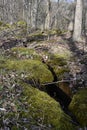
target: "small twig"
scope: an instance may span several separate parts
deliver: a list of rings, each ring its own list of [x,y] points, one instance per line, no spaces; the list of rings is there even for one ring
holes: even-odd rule
[[[60,83],[69,82],[67,83],[72,82],[77,80],[75,79],[71,79],[73,80],[62,80],[54,82],[52,82],[41,84],[42,86],[46,85],[50,85]]]

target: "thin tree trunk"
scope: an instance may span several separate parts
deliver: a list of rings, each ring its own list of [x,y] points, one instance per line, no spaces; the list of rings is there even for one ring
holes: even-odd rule
[[[48,29],[49,31],[50,28],[51,17],[50,19],[51,12],[51,1],[49,0],[47,0],[47,15],[45,23],[45,29]]]
[[[75,17],[74,28],[73,37],[73,41],[79,41],[81,38],[82,24],[82,0],[77,0],[76,6]]]

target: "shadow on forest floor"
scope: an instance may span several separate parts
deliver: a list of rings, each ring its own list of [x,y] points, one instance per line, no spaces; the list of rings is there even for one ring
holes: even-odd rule
[[[76,73],[75,75],[78,79],[78,75],[80,75],[80,80],[84,80],[81,82],[85,82],[87,78],[86,74],[87,76],[87,38],[85,38],[85,43],[84,41],[82,42],[74,42],[72,39],[72,37],[67,38],[65,35],[61,37],[64,39],[62,40],[66,41],[67,46],[68,44],[69,49],[73,56],[75,60],[74,62],[78,65],[77,66],[81,67],[80,68],[80,72]],[[85,83],[81,84],[84,85],[84,84]],[[87,85],[87,82],[86,83]]]

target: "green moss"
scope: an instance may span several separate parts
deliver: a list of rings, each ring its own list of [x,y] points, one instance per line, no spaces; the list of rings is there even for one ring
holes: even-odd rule
[[[30,130],[31,130],[31,126],[39,126],[39,124],[41,124],[47,128],[47,127],[49,128],[50,126],[50,130],[76,130],[75,126],[71,123],[70,122],[71,118],[63,112],[58,102],[57,102],[49,96],[46,93],[39,90],[25,83],[20,81],[19,83],[21,87],[22,92],[20,96],[17,100],[15,100],[15,104],[16,106],[16,101],[20,104],[19,105],[19,110],[17,107],[17,112],[9,112],[5,114],[4,118],[7,119],[11,120],[15,119],[19,124],[19,126],[18,126],[15,124],[14,123],[11,129],[13,130],[17,129],[17,130],[21,129],[21,125],[24,129],[24,127]],[[23,119],[26,119],[30,122],[28,123],[23,122]],[[24,105],[27,104],[26,106]]]
[[[15,130],[19,130],[21,129],[16,126],[14,126],[10,129]]]
[[[60,30],[45,30],[43,33],[39,30],[29,35],[31,37],[38,37],[38,38],[46,36],[47,37],[49,35],[62,34],[62,31]]]
[[[56,30],[52,30],[51,29],[50,34],[54,34],[61,35],[62,33],[63,32],[59,29],[54,29]]]
[[[82,126],[87,126],[87,89],[83,89],[81,90],[75,95],[74,96],[70,105],[69,108],[75,115]]]
[[[30,59],[41,60],[41,58],[35,51],[35,50],[23,47],[16,47],[11,49],[11,53],[10,54],[12,58],[15,57],[13,58],[24,59]]]
[[[22,27],[26,27],[27,25],[28,24],[24,21],[22,19],[20,22],[19,20],[16,24],[17,26]]]
[[[66,57],[64,58],[63,56],[59,55],[51,55],[53,54],[49,55],[49,61],[48,59],[47,64],[51,66],[53,69],[55,73],[58,78],[58,79],[62,79],[65,72],[69,72],[70,71],[67,65],[67,61]]]
[[[57,75],[58,79],[61,79],[59,80],[63,79],[65,73],[68,72],[66,73],[70,72],[69,68],[67,67],[62,67],[58,68],[57,66],[54,66],[54,70],[56,74],[56,77]]]
[[[49,82],[53,81],[53,77],[51,73],[48,69],[48,67],[39,61],[35,60],[18,60],[20,61],[16,60],[7,60],[6,64],[5,65],[5,69],[12,70],[16,71],[20,73],[24,72],[27,76],[27,80],[32,79],[38,80],[42,83],[43,82]]]
[[[8,23],[4,25],[6,26],[4,27],[9,28],[13,28],[13,25],[12,25]]]
[[[0,26],[4,25],[3,24],[2,20],[1,22],[0,20]]]
[[[14,24],[10,25],[12,24],[6,23],[3,22],[1,26],[0,27],[0,31],[7,30],[8,32],[8,29],[13,29],[15,28]],[[10,31],[11,30],[9,30],[9,31]]]
[[[45,39],[43,38],[47,35],[41,33],[43,32],[39,31],[39,32],[35,32],[28,35],[28,38],[30,42],[35,41],[41,41],[43,39]]]
[[[69,60],[71,57],[72,56],[70,51],[66,49],[62,48],[64,49],[54,54],[55,58],[60,58],[65,60]],[[60,49],[61,49],[61,48],[60,47]]]
[[[2,21],[0,21],[0,26],[4,28],[8,28],[10,24],[8,24]]]
[[[5,68],[5,64],[7,59],[3,56],[1,54],[0,59],[0,69],[4,69]]]
[[[22,99],[26,97],[27,101],[29,105],[29,112],[27,114],[23,112],[21,112],[20,117],[24,117],[31,118],[32,116],[32,122],[33,124],[37,124],[39,123],[44,125],[47,126],[51,125],[52,126],[52,130],[75,130],[74,126],[69,122],[69,120],[70,118],[65,114],[63,112],[61,109],[61,108],[58,102],[57,102],[46,94],[47,93],[42,92],[35,88],[33,88],[27,85],[22,83],[23,90],[24,90],[22,94]]]
[[[11,92],[13,95],[16,94],[15,91],[18,86],[20,95],[15,98],[15,95],[13,99],[11,97],[11,103],[12,101],[15,105],[16,111],[9,105],[10,109],[11,107],[13,111],[12,111],[5,113],[4,119],[14,120],[19,123],[19,126],[16,126],[14,123],[11,129],[13,130],[18,129],[16,130],[22,129],[21,126],[24,128],[24,127],[30,130],[31,130],[31,126],[37,126],[40,124],[41,124],[47,128],[50,127],[49,129],[52,130],[76,130],[75,126],[71,124],[70,120],[72,119],[64,113],[61,108],[58,102],[57,102],[45,93],[25,83],[17,77],[14,78],[14,81],[12,83],[12,79],[10,76],[8,77],[11,78],[11,86],[13,86],[13,84],[16,84],[16,89],[15,87],[13,92],[12,90]],[[30,79],[31,78],[33,74],[34,79],[35,77],[37,78],[39,77],[41,81],[45,81],[46,82],[48,80],[53,80],[51,73],[48,70],[47,66],[42,64],[41,62],[33,60],[18,60],[20,61],[14,60],[7,60],[5,64],[5,69],[7,69],[8,75],[9,75],[9,70],[11,70],[10,72],[14,70],[15,74],[17,74],[16,77],[18,75],[19,71],[22,72],[26,72],[30,75]],[[22,119],[26,119],[30,122],[28,123],[24,123]],[[5,92],[5,87],[4,90]],[[6,101],[8,100],[7,98]],[[38,72],[39,70],[39,74]],[[10,83],[10,79],[9,80]],[[15,72],[16,71],[18,72]],[[41,77],[42,76],[44,77]],[[15,79],[16,78],[16,81]],[[43,79],[44,78],[46,79]]]
[[[67,58],[62,55],[58,54],[49,54],[49,59],[48,63],[51,65],[63,66],[67,64],[66,59],[64,58]]]

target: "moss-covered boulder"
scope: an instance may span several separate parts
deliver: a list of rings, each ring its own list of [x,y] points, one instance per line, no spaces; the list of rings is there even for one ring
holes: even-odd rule
[[[3,67],[3,70],[5,67],[5,70],[14,71],[18,72],[20,74],[18,75],[23,77],[24,74],[27,80],[34,79],[37,81],[40,81],[40,83],[48,82],[52,82],[53,81],[53,77],[51,72],[49,71],[47,66],[41,62],[37,60],[33,60],[29,59],[30,60],[11,60],[3,61],[2,64],[0,64],[1,67],[0,68]]]
[[[31,125],[37,125],[37,126],[41,125],[45,127],[45,129],[50,128],[50,130],[75,130],[74,124],[73,126],[70,122],[69,123],[70,117],[65,114],[64,113],[61,109],[61,108],[58,102],[57,102],[49,96],[44,92],[42,92],[35,88],[33,88],[28,85],[24,83],[24,85],[22,82],[21,86],[23,87],[23,91],[21,99],[23,99],[21,100],[27,102],[29,106],[27,110],[27,112],[21,111],[20,114],[20,118],[26,118],[31,119]],[[29,127],[30,127],[28,123],[26,126]]]
[[[23,47],[15,47],[13,48],[12,48],[10,52],[10,56],[13,58],[20,59],[28,59],[41,60],[41,57],[35,50]]]
[[[2,117],[0,119],[0,127],[2,126],[3,122],[3,116],[4,118],[8,124],[8,125],[12,130],[27,129],[32,130],[36,127],[38,127],[38,129],[43,128],[43,130],[74,130],[77,128],[70,122],[71,120],[71,118],[62,111],[60,106],[58,102],[57,102],[45,93],[35,88],[30,85],[23,82],[21,80],[15,83],[16,82],[12,82],[13,75],[11,79],[9,79],[9,83],[5,84],[5,88],[4,85],[1,85],[0,84],[0,89],[2,87],[0,90],[2,92],[4,91],[1,98],[3,98],[0,104],[1,108],[3,106],[6,111],[5,113],[2,113]],[[7,92],[9,89],[9,100]],[[15,78],[17,78],[16,76]],[[9,88],[8,86],[9,84]],[[11,125],[10,123],[11,121]]]
[[[47,64],[51,66],[53,69],[55,73],[59,80],[60,78],[60,80],[63,79],[63,76],[65,72],[69,72],[69,69],[67,65],[67,59],[65,55],[65,57],[59,54],[49,54],[49,58],[47,62]]]
[[[67,64],[66,60],[62,55],[58,54],[49,54],[49,59],[50,57],[49,62],[49,63],[53,65],[54,63],[54,65],[63,66]]]
[[[32,42],[33,41],[38,41],[47,40],[48,38],[49,37],[53,35],[61,35],[63,32],[60,30],[47,30],[43,31],[39,30],[36,31],[31,29],[31,35],[30,33],[27,37],[28,41]]]
[[[78,92],[76,92],[78,93],[74,95],[71,103],[70,104],[69,108],[74,114],[82,126],[87,126],[87,89],[83,89],[81,90]]]

